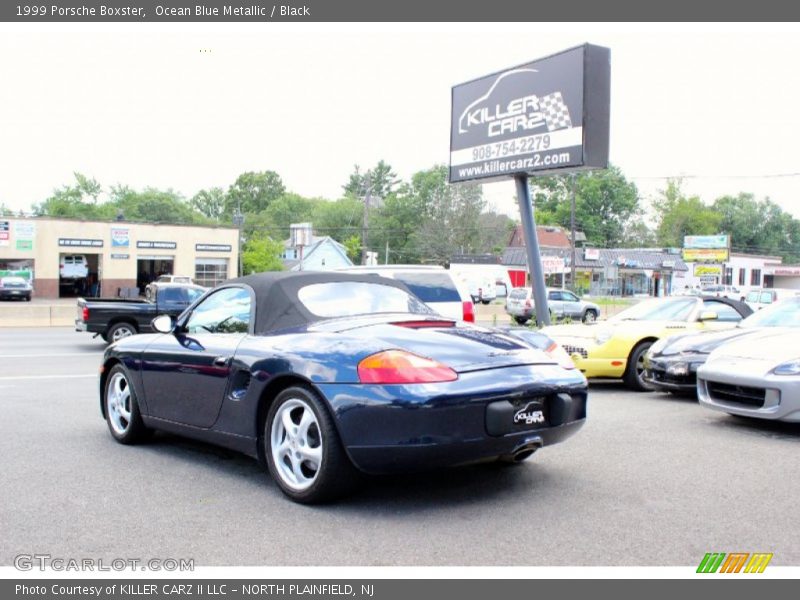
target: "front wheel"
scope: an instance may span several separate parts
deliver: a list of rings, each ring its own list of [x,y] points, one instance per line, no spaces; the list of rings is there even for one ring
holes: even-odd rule
[[[297,386],[282,391],[275,399],[267,416],[264,433],[265,453],[270,473],[284,494],[297,502],[310,504],[331,500],[350,492],[357,479],[357,473],[345,452],[327,408],[312,390]]]
[[[104,406],[107,423],[112,436],[119,442],[123,444],[133,444],[139,442],[149,434],[149,430],[144,424],[140,415],[138,403],[135,392],[130,383],[128,374],[121,365],[115,365],[110,372],[104,390]]]
[[[639,344],[634,348],[629,357],[627,367],[624,376],[624,381],[629,388],[636,391],[651,391],[655,388],[644,380],[644,357],[653,342],[647,341]]]

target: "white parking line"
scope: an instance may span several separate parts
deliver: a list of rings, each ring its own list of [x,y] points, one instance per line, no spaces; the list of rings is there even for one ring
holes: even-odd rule
[[[99,376],[96,372],[92,374],[80,374],[58,375],[46,375],[24,376],[0,376],[0,381],[26,380],[39,379],[48,379],[71,378],[94,378]]]

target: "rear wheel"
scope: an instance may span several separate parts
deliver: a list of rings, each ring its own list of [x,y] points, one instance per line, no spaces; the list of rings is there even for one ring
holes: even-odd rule
[[[130,383],[128,374],[121,365],[116,365],[110,372],[104,390],[104,404],[106,420],[112,436],[119,442],[123,444],[135,444],[145,438],[149,431],[141,419],[138,403],[134,390]]]
[[[627,367],[624,376],[624,381],[629,388],[638,391],[651,391],[655,388],[644,380],[644,357],[647,351],[653,343],[652,341],[646,341],[639,344],[634,348],[629,357]]]
[[[524,325],[529,319],[525,317],[517,316],[515,316],[514,319],[519,325]]]
[[[125,322],[121,322],[114,325],[109,329],[107,334],[103,337],[111,344],[129,336],[136,335],[137,331],[135,326]]]
[[[357,480],[357,473],[345,452],[327,408],[313,391],[304,387],[297,386],[285,389],[276,397],[267,416],[264,433],[265,453],[270,473],[284,494],[296,502],[312,504],[331,500],[350,492]]]
[[[584,313],[583,320],[586,323],[594,323],[597,319],[598,316],[596,311],[595,310],[589,309]]]

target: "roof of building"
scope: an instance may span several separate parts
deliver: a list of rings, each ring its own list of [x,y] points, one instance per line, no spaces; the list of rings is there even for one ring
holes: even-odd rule
[[[586,269],[601,269],[612,266],[648,270],[656,270],[671,269],[675,271],[687,271],[688,267],[679,255],[653,249],[627,249],[598,249],[599,257],[595,260],[586,260],[584,249],[577,249],[576,254],[576,267]],[[526,248],[522,247],[510,248],[505,249],[502,259],[502,265],[527,267]],[[550,252],[542,252],[543,256],[554,255],[565,257],[569,266],[571,254],[568,248],[566,251]]]
[[[565,230],[557,226],[543,225],[537,227],[537,236],[540,247],[555,248],[571,248],[571,244],[569,236]],[[512,231],[509,240],[508,247],[524,247],[525,244],[522,226],[517,224]],[[576,231],[576,241],[580,241],[578,237]]]

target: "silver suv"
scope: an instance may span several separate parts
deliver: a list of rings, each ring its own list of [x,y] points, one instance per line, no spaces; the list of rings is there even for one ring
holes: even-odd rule
[[[590,323],[596,321],[600,313],[600,307],[595,303],[583,301],[571,291],[553,288],[547,288],[548,307],[552,317],[557,320],[568,318]],[[518,324],[523,324],[535,316],[535,306],[531,288],[514,288],[507,297],[505,310]]]

